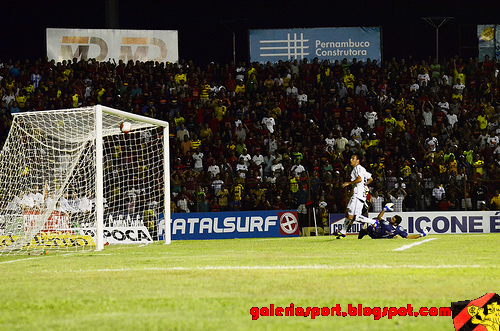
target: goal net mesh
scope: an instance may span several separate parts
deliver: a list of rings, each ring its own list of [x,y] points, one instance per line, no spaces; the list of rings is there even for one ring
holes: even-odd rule
[[[67,251],[95,249],[96,223],[96,162],[102,162],[103,172],[103,213],[105,238],[108,226],[146,226],[154,239],[157,217],[164,203],[163,128],[138,120],[132,120],[114,113],[102,112],[102,136],[103,158],[98,160],[96,156],[96,113],[94,107],[52,111],[30,112],[15,115],[8,137],[0,154],[0,254],[45,254],[50,250]],[[119,128],[123,122],[131,122],[132,130],[126,134]]]

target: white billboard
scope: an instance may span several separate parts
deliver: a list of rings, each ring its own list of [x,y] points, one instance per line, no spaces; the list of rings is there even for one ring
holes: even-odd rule
[[[81,60],[94,59],[98,61],[106,61],[111,60],[128,62],[129,60],[145,62],[147,61],[170,62],[177,62],[179,57],[178,54],[178,31],[174,30],[127,30],[105,29],[63,29],[49,28],[46,30],[47,40],[47,55],[50,60],[54,59],[57,62],[74,59]]]

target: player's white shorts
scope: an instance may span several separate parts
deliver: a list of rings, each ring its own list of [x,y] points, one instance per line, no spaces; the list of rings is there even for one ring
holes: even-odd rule
[[[347,211],[349,215],[361,215],[363,210],[364,205],[364,201],[361,200],[352,195],[350,199],[347,207]]]

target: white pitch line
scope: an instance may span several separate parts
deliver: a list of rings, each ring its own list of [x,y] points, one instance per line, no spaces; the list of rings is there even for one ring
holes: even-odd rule
[[[29,258],[15,260],[5,261],[0,262],[0,264],[5,264],[19,262],[26,261],[30,260],[37,259],[40,257],[33,257]],[[45,259],[48,256],[44,256]]]
[[[438,239],[440,238],[428,238],[428,239],[420,241],[418,241],[414,243],[406,245],[403,246],[395,249],[392,250],[394,251],[402,251],[410,248],[415,246],[423,244],[423,243]]]
[[[167,272],[176,271],[201,271],[218,270],[222,271],[229,270],[302,270],[320,269],[329,270],[352,269],[390,269],[399,268],[406,269],[410,268],[417,269],[453,269],[476,268],[497,268],[500,266],[470,265],[349,265],[337,265],[339,266],[321,265],[291,266],[282,265],[284,266],[216,266],[194,267],[159,267],[141,268],[87,269],[81,269],[75,270],[73,269],[59,270],[58,273],[76,273],[99,272],[127,272],[136,271],[140,272],[149,271],[163,271]],[[34,272],[53,272],[53,270],[46,270],[40,271],[38,270]]]
[[[65,256],[74,254],[72,253],[66,253],[68,254],[51,255],[49,256],[45,255],[35,256],[27,258],[20,259],[14,260],[4,261],[0,262],[0,264],[7,264],[11,263],[20,262],[37,259],[44,259],[53,257],[58,256]]]

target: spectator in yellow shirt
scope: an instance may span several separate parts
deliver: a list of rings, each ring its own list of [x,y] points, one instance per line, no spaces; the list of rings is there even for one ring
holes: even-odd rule
[[[182,69],[180,69],[179,73],[176,74],[174,78],[177,83],[177,84],[182,85],[187,82],[187,79],[186,74],[183,73]]]
[[[485,130],[487,128],[488,124],[488,122],[486,116],[482,114],[480,114],[477,118],[478,124],[479,122],[479,127],[481,130]]]
[[[474,161],[472,165],[475,170],[475,172],[482,176],[483,176],[484,158],[483,156],[479,156],[478,154],[475,154],[474,159]]]
[[[222,100],[217,100],[214,106],[215,116],[219,122],[222,121],[227,111],[227,107],[222,104]]]
[[[463,68],[459,66],[457,70],[456,61],[454,58],[453,62],[454,68],[454,78],[453,80],[454,84],[460,84],[460,83],[465,85],[466,81],[466,77],[464,73],[462,72]]]
[[[245,93],[246,90],[245,85],[244,85],[242,80],[239,80],[236,87],[235,88],[235,94],[241,93]]]
[[[72,97],[72,104],[73,108],[77,108],[78,106],[79,100],[79,96],[77,92],[76,94],[76,90],[75,92],[72,96],[71,99]]]
[[[15,99],[18,104],[19,108],[21,109],[25,108],[27,100],[28,100],[27,96],[24,94],[27,93],[23,90],[21,90],[20,94],[18,96],[17,95]]]
[[[500,210],[500,190],[496,190],[495,195],[491,198],[490,203],[491,209],[498,210]]]
[[[355,81],[355,77],[354,76],[351,72],[350,69],[347,69],[346,74],[344,77],[344,82],[348,90],[350,89],[354,90]]]

